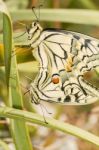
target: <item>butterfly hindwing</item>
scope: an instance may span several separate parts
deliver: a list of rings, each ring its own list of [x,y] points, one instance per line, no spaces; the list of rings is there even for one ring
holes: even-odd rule
[[[38,74],[33,83],[31,83],[30,87],[30,91],[31,97],[35,99],[36,103],[39,100],[37,99],[51,102],[56,102],[63,104],[87,104],[96,101],[99,97],[99,89],[95,88],[91,84],[87,83],[83,77],[84,73],[95,68],[99,65],[99,42],[93,38],[80,34],[72,32],[67,32],[63,30],[48,29],[44,30],[41,31],[41,27],[40,29],[40,35],[36,37],[36,41],[32,41],[32,37],[31,40],[32,42],[31,47],[34,47],[33,54],[37,60],[38,60],[40,65],[40,69]]]

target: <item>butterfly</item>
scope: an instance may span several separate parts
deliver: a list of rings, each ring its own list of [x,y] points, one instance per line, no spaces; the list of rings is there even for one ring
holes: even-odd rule
[[[93,103],[99,99],[99,89],[95,87],[89,83],[84,79],[84,73],[85,73],[99,66],[99,40],[79,33],[64,30],[51,28],[43,29],[40,24],[39,21],[35,21],[27,28],[28,40],[29,44],[32,49],[33,56],[34,56],[39,63],[39,71],[36,77],[33,82],[30,83],[29,89],[32,101],[36,104],[39,104],[41,100],[45,101],[58,103],[66,105],[68,104],[71,105],[80,105]]]

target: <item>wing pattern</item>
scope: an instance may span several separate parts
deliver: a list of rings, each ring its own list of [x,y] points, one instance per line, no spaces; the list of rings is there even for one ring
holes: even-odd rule
[[[34,81],[34,82],[31,83],[30,88],[30,92],[32,99],[36,102],[40,100],[48,101],[53,102],[57,102],[65,104],[87,104],[96,101],[99,97],[99,89],[98,89],[90,84],[84,80],[83,76],[85,72],[90,71],[90,70],[99,66],[99,43],[98,41],[86,36],[80,34],[80,35],[76,33],[53,30],[44,30],[41,35],[42,36],[42,40],[38,46],[33,53],[33,54],[39,62],[40,64],[40,69],[38,74]]]

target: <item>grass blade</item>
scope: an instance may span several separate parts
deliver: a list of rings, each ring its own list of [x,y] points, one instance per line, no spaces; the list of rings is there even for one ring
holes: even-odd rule
[[[17,69],[16,56],[13,56],[12,60],[11,61],[11,77],[13,78],[10,78],[10,85],[9,89],[10,93],[9,91],[10,95],[9,93],[10,106],[15,108],[22,109],[23,107],[22,94],[21,96],[20,86],[18,74]],[[11,120],[11,128],[12,134],[14,138],[14,142],[15,140],[17,150],[32,150],[32,148],[28,134],[27,129],[27,128],[24,121],[23,122],[16,120]]]
[[[49,21],[47,22],[54,21],[66,22],[80,24],[92,25],[99,26],[99,11],[97,10],[80,9],[41,9],[40,14],[41,12],[41,16],[40,20],[43,21]],[[17,11],[12,11],[11,14],[13,21],[20,20],[35,20],[35,17],[32,11],[30,10],[21,10],[19,11],[15,10]]]
[[[4,49],[5,67],[6,78],[7,88],[9,85],[9,80],[10,70],[11,58],[10,60],[11,56],[12,44],[12,28],[11,19],[8,11],[5,4],[0,0],[0,10],[3,14],[3,36],[4,34],[3,39]]]
[[[15,56],[11,58],[11,54],[13,51],[12,52],[13,47],[12,34],[12,24],[10,16],[5,5],[1,0],[0,2],[0,9],[3,13],[3,33],[4,33],[3,37],[4,43],[5,61],[6,79],[7,83],[7,87],[9,87],[9,106],[12,107],[22,109],[23,107],[23,103],[21,93],[19,86],[20,83],[19,82],[17,68],[16,56]],[[32,146],[30,142],[29,136],[27,130],[25,122],[21,122],[17,120],[10,120],[11,130],[12,134],[15,144],[17,150],[32,150]],[[14,77],[16,74],[15,79],[10,78],[10,77]]]
[[[95,134],[89,133],[89,132],[79,128],[70,124],[66,123],[64,123],[60,121],[54,119],[48,118],[46,116],[46,120],[48,123],[47,125],[44,121],[44,118],[41,116],[40,115],[29,112],[16,109],[9,108],[7,107],[3,107],[5,108],[0,108],[0,116],[16,119],[23,121],[25,121],[41,125],[47,127],[57,130],[59,130],[65,133],[68,133],[75,136],[80,138],[84,140],[94,144],[98,146],[99,148],[99,137],[94,135]]]

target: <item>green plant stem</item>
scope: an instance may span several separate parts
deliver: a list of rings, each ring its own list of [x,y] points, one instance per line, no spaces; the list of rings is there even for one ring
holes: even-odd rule
[[[46,116],[46,120],[48,123],[47,125],[44,121],[44,118],[41,116],[40,115],[25,111],[12,108],[7,107],[3,107],[1,108],[0,109],[0,117],[6,117],[14,119],[17,119],[21,121],[19,122],[24,121],[25,121],[41,125],[47,127],[51,128],[56,130],[56,129],[61,131],[65,133],[69,133],[70,134],[78,137],[84,140],[92,143],[98,146],[99,148],[99,137],[96,136],[90,133],[89,132],[74,126],[67,123],[64,123],[60,121],[50,118],[47,118]]]
[[[43,21],[49,21],[47,22],[54,21],[66,22],[80,24],[92,25],[99,26],[99,12],[98,10],[78,9],[41,9],[40,13],[41,15],[41,16],[40,20]],[[35,16],[34,16],[32,11],[30,10],[23,10],[17,11],[18,10],[14,11],[11,11],[11,14],[13,21],[20,20],[35,20]]]
[[[6,82],[7,86],[8,96],[7,95],[9,106],[11,107],[18,108],[22,109],[23,107],[23,102],[20,87],[19,79],[18,75],[17,66],[16,57],[11,55],[14,51],[14,46],[12,36],[13,32],[12,27],[12,21],[9,13],[5,4],[2,0],[0,0],[0,12],[4,13],[3,14],[3,37],[4,51],[5,69]],[[16,150],[31,150],[33,149],[30,140],[28,132],[25,121],[21,122],[19,120],[15,120],[11,119],[10,122],[10,127],[13,138],[16,148]],[[11,76],[12,78],[15,74],[15,79],[12,79]]]

